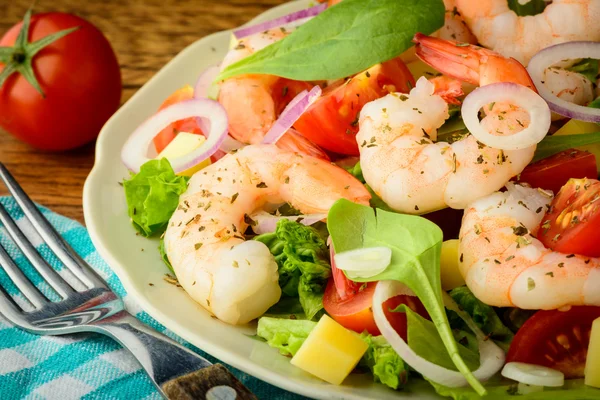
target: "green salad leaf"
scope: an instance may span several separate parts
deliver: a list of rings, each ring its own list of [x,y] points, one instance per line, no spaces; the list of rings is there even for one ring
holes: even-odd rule
[[[278,223],[275,232],[259,235],[253,239],[264,243],[275,257],[279,272],[279,284],[285,297],[298,297],[307,319],[312,319],[320,313],[323,308],[322,298],[327,281],[331,274],[331,269],[328,259],[329,252],[325,240],[315,228],[282,218]]]
[[[216,80],[222,80],[243,74],[269,74],[302,81],[313,81],[346,78],[377,64],[394,58],[412,46],[412,37],[418,32],[429,34],[444,26],[445,9],[442,0],[344,0],[343,2],[326,10],[301,26],[289,36],[225,68]]]
[[[595,108],[600,108],[600,97],[598,97],[588,104],[588,107]]]
[[[374,378],[375,382],[379,382],[393,389],[402,388],[407,383],[409,374],[408,367],[392,347],[383,336],[373,336],[365,332],[360,336],[369,346],[366,352],[359,363],[359,365],[369,368]]]
[[[567,135],[547,136],[538,144],[532,162],[535,162],[566,150],[577,147],[600,143],[600,132],[591,133]]]
[[[164,238],[160,238],[160,243],[158,249],[162,259],[164,263],[169,269],[174,275],[176,273],[175,272],[168,258],[164,245]]]
[[[508,4],[510,9],[515,12],[519,16],[530,16],[539,14],[543,12],[547,4],[545,0],[531,0],[527,2],[516,0],[508,0]],[[520,4],[524,2],[526,4]]]
[[[481,395],[485,394],[485,389],[473,375],[460,354],[446,315],[442,299],[442,292],[440,278],[440,260],[442,237],[442,231],[438,226],[422,217],[393,213],[356,204],[344,199],[335,202],[328,214],[328,228],[332,238],[335,251],[340,252],[363,248],[385,246],[392,250],[391,263],[384,272],[367,279],[356,279],[361,281],[397,280],[407,285],[419,298],[426,308],[453,363],[475,390]]]
[[[300,347],[304,342],[317,323],[309,320],[301,320],[285,319],[266,317],[261,317],[258,322],[257,333],[258,336],[265,339],[270,346],[278,349],[282,355],[290,356],[294,356]]]
[[[485,334],[490,336],[503,350],[508,351],[508,348],[514,336],[513,332],[507,327],[503,323],[495,311],[491,306],[485,304],[475,297],[466,285],[451,290],[449,294],[459,306],[470,315],[473,320],[481,329]],[[469,329],[459,316],[449,310],[450,322],[452,326],[458,326],[465,331]]]
[[[180,195],[187,191],[187,182],[189,178],[175,175],[167,158],[157,160],[151,160],[142,165],[139,173],[131,174],[130,178],[123,181],[123,185],[128,208],[128,214],[136,230],[144,236],[148,237],[164,231],[170,218],[178,205]]]
[[[599,67],[599,62],[597,59],[587,58],[581,60],[572,66],[566,69],[568,70],[579,73],[585,76],[590,81],[595,84],[597,79]]]

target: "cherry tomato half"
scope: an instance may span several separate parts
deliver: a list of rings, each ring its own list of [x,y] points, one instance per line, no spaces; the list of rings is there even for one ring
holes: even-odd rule
[[[568,311],[550,310],[540,310],[527,320],[518,331],[511,344],[507,356],[507,362],[521,362],[545,366],[563,372],[566,379],[583,378],[592,322],[600,316],[600,307],[588,306],[573,306]]]
[[[569,254],[577,254],[590,257],[596,257],[600,256],[600,213],[600,181],[593,179],[571,179],[562,188],[552,202],[550,210],[543,219],[538,234],[538,238],[546,247],[559,252]]]

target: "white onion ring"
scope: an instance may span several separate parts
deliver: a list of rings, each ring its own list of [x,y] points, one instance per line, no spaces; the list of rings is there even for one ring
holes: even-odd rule
[[[461,111],[465,125],[472,135],[480,142],[490,147],[505,150],[514,150],[523,149],[537,144],[547,135],[551,121],[551,113],[546,101],[532,90],[519,84],[506,82],[492,84],[477,88],[464,99]],[[493,102],[504,102],[519,106],[528,112],[530,117],[530,123],[528,127],[517,133],[505,136],[492,135],[481,124],[478,117],[480,109]]]
[[[387,319],[384,313],[383,304],[388,299],[401,294],[410,294],[410,289],[400,282],[394,281],[379,281],[376,287],[373,298],[373,311],[376,324],[382,334],[402,359],[418,372],[428,379],[448,387],[461,387],[469,384],[460,372],[444,368],[421,357],[415,353],[395,330]],[[472,373],[478,380],[485,381],[498,372],[504,364],[505,354],[492,340],[486,340],[481,331],[468,317],[466,321],[477,337],[480,354],[480,367]],[[463,318],[464,312],[458,313]],[[467,320],[471,321],[470,325]]]
[[[233,32],[233,34],[238,40],[249,36],[275,28],[282,27],[290,23],[305,19],[311,18],[321,13],[327,8],[327,4],[320,4],[313,7],[295,12],[263,23],[238,29]]]
[[[205,98],[209,98],[209,90],[217,76],[219,75],[220,69],[220,65],[214,65],[209,67],[200,74],[196,82],[194,89],[194,98],[198,99]]]
[[[148,119],[137,128],[130,136],[122,149],[121,156],[124,165],[133,172],[138,173],[142,165],[151,159],[147,154],[150,143],[155,136],[173,122],[188,118],[199,117],[210,121],[210,129],[204,131],[207,139],[198,149],[181,157],[169,160],[173,169],[176,173],[184,171],[196,165],[200,162],[208,158],[217,151],[227,135],[228,120],[226,112],[222,105],[215,101],[207,99],[194,99],[184,101],[168,106]]]
[[[275,231],[277,223],[282,219],[285,219],[298,222],[306,226],[312,225],[327,218],[327,214],[311,214],[295,216],[277,216],[264,212],[260,212],[250,217],[256,224],[252,226],[252,230],[257,234],[270,233]]]
[[[568,42],[548,47],[538,52],[529,62],[527,69],[539,93],[548,103],[551,110],[556,113],[566,117],[589,122],[600,123],[600,109],[592,108],[579,105],[561,99],[551,92],[544,83],[544,76],[546,69],[566,59],[572,59],[589,58],[600,59],[600,43],[587,41],[575,41],[573,42]]]
[[[277,142],[293,125],[302,115],[321,95],[322,91],[319,86],[315,86],[308,92],[305,90],[296,96],[287,106],[264,137],[262,143],[267,144],[273,144]]]

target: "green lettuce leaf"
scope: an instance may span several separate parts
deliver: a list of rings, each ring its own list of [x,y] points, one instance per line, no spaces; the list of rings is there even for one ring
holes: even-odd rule
[[[162,259],[164,263],[169,269],[174,275],[176,273],[175,272],[169,260],[164,247],[164,238],[160,238],[160,243],[158,249]]]
[[[599,67],[599,62],[597,59],[587,58],[583,59],[567,69],[567,70],[579,73],[585,76],[590,81],[595,84],[597,79]]]
[[[377,210],[342,199],[335,202],[328,214],[328,228],[332,238],[335,251],[340,252],[371,247],[385,246],[391,249],[392,253],[391,263],[384,272],[367,279],[355,279],[360,281],[398,280],[408,286],[419,298],[428,312],[453,363],[473,388],[481,395],[485,394],[485,387],[476,379],[458,351],[458,347],[448,321],[443,304],[440,277],[440,260],[442,237],[442,231],[438,226],[422,217],[400,214]]]
[[[485,304],[475,297],[466,285],[451,290],[449,294],[460,307],[469,314],[474,321],[481,329],[485,334],[490,336],[503,350],[508,351],[508,348],[514,336],[512,331],[504,325],[499,317],[491,306]],[[448,311],[450,322],[453,327],[459,326],[463,330],[469,330],[460,317],[451,311]]]
[[[175,175],[168,160],[164,158],[160,160],[151,160],[142,165],[139,173],[135,174],[132,173],[130,179],[123,180],[123,185],[128,206],[128,214],[136,230],[144,236],[148,237],[163,232],[171,216],[178,205],[180,195],[186,191],[188,178]]]
[[[508,0],[508,4],[510,9],[514,11],[518,16],[530,16],[539,14],[543,12],[547,4],[544,0],[531,0],[526,3],[522,1],[516,0]],[[520,4],[524,3],[526,4]]]
[[[369,368],[374,378],[375,382],[379,382],[393,389],[402,388],[407,383],[409,374],[408,367],[383,336],[373,336],[365,332],[360,336],[369,346],[366,352],[359,363],[359,365]]]
[[[284,296],[291,297],[298,297],[307,318],[312,319],[320,314],[323,307],[322,300],[325,287],[328,279],[331,275],[331,269],[328,259],[329,252],[325,240],[316,229],[284,218],[278,222],[276,232],[259,235],[253,239],[266,244],[278,264],[279,276],[279,283]]]
[[[278,349],[281,354],[288,356],[294,356],[300,347],[304,342],[317,323],[309,320],[301,320],[285,319],[265,317],[261,317],[258,322],[257,333],[258,336],[265,339],[270,346]]]

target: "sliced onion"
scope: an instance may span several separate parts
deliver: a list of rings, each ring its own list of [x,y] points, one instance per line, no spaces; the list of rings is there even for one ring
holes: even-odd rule
[[[418,372],[428,379],[440,384],[450,387],[465,387],[468,383],[464,376],[459,372],[448,369],[431,362],[421,357],[413,351],[392,326],[384,314],[383,303],[390,298],[400,294],[406,294],[406,286],[397,281],[379,281],[373,296],[373,311],[376,324],[382,334],[402,359]],[[478,380],[485,381],[498,372],[504,364],[505,354],[492,340],[487,340],[479,328],[473,323],[476,329],[474,332],[478,341],[480,356],[480,367],[472,373]],[[458,314],[463,318],[464,312]],[[472,326],[465,320],[470,327]]]
[[[392,252],[390,248],[386,247],[374,247],[370,248],[362,248],[335,254],[335,262],[338,269],[345,271],[347,277],[351,279],[364,278],[370,278],[384,271],[391,263]]]
[[[233,151],[233,150],[237,150],[245,146],[243,143],[235,139],[228,135],[227,135],[223,141],[220,147],[220,150],[227,153]]]
[[[527,385],[554,387],[560,387],[564,385],[564,375],[562,372],[543,366],[518,362],[509,362],[503,367],[501,374],[505,377]]]
[[[275,232],[277,223],[282,219],[298,222],[306,226],[312,225],[327,218],[327,214],[311,214],[295,216],[276,216],[265,212],[261,212],[251,216],[251,219],[256,223],[251,227],[256,234]]]
[[[274,144],[282,137],[302,115],[321,95],[322,91],[319,86],[314,86],[309,92],[304,91],[297,95],[288,105],[281,114],[278,119],[264,137],[262,143],[267,144]]]
[[[198,99],[205,98],[209,98],[210,93],[209,93],[215,79],[219,74],[220,70],[220,66],[217,65],[213,66],[209,66],[206,70],[202,72],[198,78],[194,88],[194,98]]]
[[[540,94],[548,103],[551,110],[556,113],[566,117],[584,121],[600,123],[600,109],[587,107],[568,102],[556,96],[544,83],[544,76],[546,69],[562,61],[567,60],[586,58],[600,59],[600,43],[588,41],[574,41],[555,45],[546,48],[538,52],[530,61],[527,68],[530,75]]]
[[[551,113],[546,101],[533,91],[522,85],[506,82],[501,82],[477,88],[464,99],[461,112],[465,125],[472,135],[480,142],[490,147],[505,150],[516,150],[526,148],[537,144],[547,135],[551,121]],[[479,110],[489,104],[495,102],[504,102],[519,106],[529,113],[530,123],[528,127],[517,133],[505,136],[499,136],[490,134],[487,129],[482,126],[479,120]]]
[[[233,32],[234,35],[238,40],[249,36],[275,28],[283,27],[291,23],[301,20],[311,18],[321,13],[327,8],[327,4],[319,4],[319,5],[306,9],[295,12],[263,23],[247,27],[244,27]]]
[[[147,153],[150,143],[155,136],[170,124],[183,119],[197,117],[210,121],[210,129],[203,131],[207,139],[199,148],[181,157],[169,160],[173,169],[177,173],[188,169],[208,158],[217,151],[227,135],[228,120],[226,112],[222,105],[215,101],[207,99],[193,99],[180,102],[167,107],[155,114],[139,126],[131,135],[123,147],[121,153],[122,161],[129,170],[137,173],[143,164],[150,160]]]

